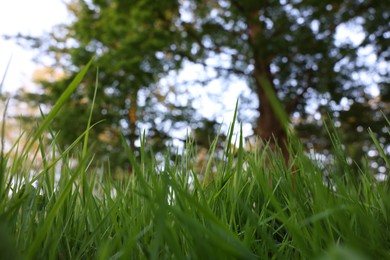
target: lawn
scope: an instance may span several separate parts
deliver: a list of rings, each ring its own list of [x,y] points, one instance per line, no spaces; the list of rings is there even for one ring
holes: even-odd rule
[[[10,152],[1,151],[0,172],[0,259],[390,259],[390,194],[388,181],[378,182],[367,168],[353,172],[333,129],[328,129],[334,146],[334,166],[325,168],[307,157],[298,141],[291,136],[291,165],[287,166],[282,160],[265,146],[251,151],[245,151],[242,136],[230,134],[224,155],[217,159],[214,155],[216,141],[209,149],[210,158],[201,175],[196,170],[195,158],[196,148],[190,141],[182,153],[167,153],[165,163],[156,160],[154,155],[145,151],[145,144],[141,141],[141,156],[136,158],[124,141],[124,149],[133,165],[132,174],[121,179],[113,179],[108,169],[91,164],[94,158],[89,146],[88,135],[92,120],[88,119],[85,133],[64,151],[60,151],[55,144],[55,140],[49,145],[44,145],[42,136],[50,134],[50,123],[82,78],[83,70],[34,132],[29,133],[27,144],[15,143]],[[26,158],[40,155],[43,159],[38,171],[34,173]],[[378,148],[387,162],[388,160],[378,144]],[[231,125],[231,132],[240,126]],[[373,142],[377,142],[373,134]]]

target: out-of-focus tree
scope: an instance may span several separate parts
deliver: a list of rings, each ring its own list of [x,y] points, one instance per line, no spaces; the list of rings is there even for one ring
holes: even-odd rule
[[[91,130],[92,140],[96,140],[94,152],[99,159],[110,158],[111,165],[122,166],[127,157],[121,144],[121,133],[125,135],[131,147],[135,150],[135,144],[139,138],[141,126],[149,130],[147,140],[160,148],[166,145],[169,130],[185,131],[187,119],[195,116],[191,106],[191,100],[185,94],[186,90],[158,82],[171,71],[179,69],[183,58],[174,53],[174,49],[183,44],[180,40],[180,36],[174,29],[179,6],[178,2],[169,0],[161,2],[148,0],[137,1],[71,1],[66,5],[75,20],[69,25],[59,26],[46,38],[22,37],[54,58],[53,71],[61,71],[63,75],[61,79],[45,78],[36,78],[44,90],[42,94],[26,96],[28,100],[41,103],[53,104],[85,62],[95,56],[95,66],[85,78],[82,84],[73,95],[66,108],[55,121],[52,127],[58,132],[57,141],[64,147],[74,140],[85,130],[88,114],[92,106],[92,98],[96,81],[98,89],[93,117],[95,121],[104,120]]]
[[[347,142],[349,137],[357,135],[362,127],[365,133],[368,125],[378,129],[383,141],[389,142],[388,134],[381,129],[386,125],[383,118],[378,115],[380,106],[371,106],[367,103],[372,98],[367,93],[370,84],[378,88],[382,95],[382,104],[385,104],[388,93],[390,78],[388,62],[390,54],[389,45],[385,42],[390,38],[389,11],[384,2],[351,0],[347,1],[250,1],[228,1],[222,0],[200,1],[183,1],[186,18],[181,25],[194,40],[193,51],[200,56],[188,57],[195,63],[211,64],[213,57],[217,56],[222,60],[216,69],[229,75],[238,75],[246,79],[259,99],[258,111],[260,115],[256,124],[256,132],[262,139],[273,143],[274,137],[288,159],[285,144],[286,132],[274,110],[272,102],[266,94],[265,84],[270,83],[278,98],[285,107],[286,112],[295,120],[299,136],[309,138],[308,144],[324,149],[330,142],[322,142],[327,134],[320,119],[322,114],[329,113],[339,124]],[[353,40],[343,37],[350,29],[357,32],[360,39]],[[351,124],[347,112],[362,116],[363,106],[365,117],[356,116],[355,128]],[[361,74],[376,79],[369,82],[361,79]],[[365,59],[364,54],[376,62],[369,64]],[[367,141],[367,135],[361,136],[360,142]]]
[[[61,27],[43,44],[48,43],[47,51],[63,65],[67,75],[72,75],[95,54],[97,58],[99,89],[95,114],[95,120],[106,119],[105,123],[98,125],[94,131],[98,137],[104,135],[107,143],[102,152],[120,155],[118,130],[121,125],[133,146],[136,135],[137,124],[142,122],[156,129],[150,132],[165,139],[168,131],[160,131],[166,121],[162,115],[167,116],[179,126],[190,118],[193,112],[186,114],[182,108],[190,106],[189,101],[177,106],[175,102],[161,106],[174,91],[169,90],[161,97],[157,82],[171,71],[180,70],[184,62],[203,65],[215,77],[225,78],[238,77],[246,80],[258,100],[258,119],[255,123],[255,130],[259,137],[273,147],[278,144],[288,162],[286,129],[274,109],[274,105],[266,92],[268,84],[275,93],[297,130],[299,136],[308,140],[308,147],[317,147],[321,150],[327,149],[329,142],[325,141],[326,132],[320,117],[329,113],[336,121],[347,142],[355,143],[353,136],[359,136],[359,144],[367,142],[366,125],[379,129],[380,140],[388,146],[389,141],[379,109],[387,107],[389,96],[390,68],[388,64],[390,56],[388,41],[390,37],[389,12],[387,1],[361,0],[334,1],[268,0],[180,0],[153,1],[149,0],[125,1],[82,0],[69,2],[67,6],[76,19],[69,25]],[[64,144],[81,132],[89,107],[95,76],[92,71],[87,79],[74,95],[69,107],[57,123],[57,128],[63,129]],[[45,92],[43,100],[54,100],[63,90],[67,80],[43,84]],[[367,90],[372,85],[380,91],[379,100],[376,104]],[[345,38],[342,34],[353,30],[357,35],[355,40]],[[160,119],[156,121],[152,113],[158,113]],[[369,83],[362,75],[373,78]],[[368,56],[374,62],[366,62]]]

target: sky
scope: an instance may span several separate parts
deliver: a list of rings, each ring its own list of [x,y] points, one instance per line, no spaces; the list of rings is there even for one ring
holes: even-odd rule
[[[11,62],[6,75],[2,92],[15,92],[18,88],[25,87],[29,89],[33,87],[31,81],[32,75],[37,66],[31,61],[35,54],[31,51],[25,50],[17,45],[11,40],[4,40],[3,35],[15,35],[19,33],[28,34],[35,36],[39,36],[44,32],[48,32],[54,25],[66,22],[69,19],[65,5],[62,0],[0,0],[0,80],[2,79],[9,61]]]

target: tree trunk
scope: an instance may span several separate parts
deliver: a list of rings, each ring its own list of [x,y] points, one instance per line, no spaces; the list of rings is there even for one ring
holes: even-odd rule
[[[138,91],[135,91],[137,92],[131,94],[130,99],[130,106],[128,110],[129,128],[129,139],[130,147],[133,152],[135,151],[135,140],[137,135],[136,132],[137,131],[136,124],[138,119],[137,118],[137,114],[138,106],[137,101]]]
[[[289,162],[289,154],[287,146],[287,135],[285,130],[283,126],[279,120],[272,106],[271,101],[264,91],[264,87],[260,81],[259,82],[259,77],[264,77],[265,75],[260,71],[256,69],[254,75],[256,83],[256,91],[259,101],[259,105],[258,110],[260,114],[258,120],[257,129],[257,134],[263,143],[268,143],[270,149],[279,154],[279,148],[287,166]],[[270,83],[273,87],[269,73],[267,73],[266,78]]]
[[[128,138],[130,150],[134,153],[136,149],[135,144],[136,139],[137,137],[137,133],[136,135],[137,128],[136,124],[138,120],[137,114],[138,108],[138,90],[136,91],[131,93],[130,96],[130,106],[128,110],[129,129]],[[128,168],[128,174],[132,176],[134,164],[133,166],[131,162]]]
[[[272,56],[266,54],[261,50],[267,47],[264,45],[267,44],[262,35],[263,29],[261,24],[259,21],[259,10],[249,12],[247,24],[248,28],[249,43],[253,52],[254,69],[253,76],[255,80],[256,93],[259,100],[259,105],[258,110],[260,114],[257,126],[257,134],[263,143],[268,143],[270,148],[278,154],[279,154],[279,148],[287,166],[290,158],[287,146],[287,136],[286,131],[283,126],[273,108],[270,100],[266,93],[263,83],[260,79],[263,78],[267,80],[272,87],[275,93],[276,93],[273,83],[273,78],[270,70],[270,66],[272,61]]]

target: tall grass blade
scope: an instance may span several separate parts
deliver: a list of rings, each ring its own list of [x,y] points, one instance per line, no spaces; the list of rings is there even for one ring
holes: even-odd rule
[[[93,61],[93,59],[91,59],[85,67],[78,73],[74,79],[69,85],[67,89],[65,90],[44,120],[40,125],[33,135],[26,144],[25,152],[28,153],[31,149],[34,144],[47,128],[58,113],[62,107],[70,97],[71,95],[75,90],[81,82],[87,72]]]
[[[265,91],[266,95],[270,101],[273,110],[274,110],[277,117],[283,128],[284,128],[287,134],[289,127],[289,117],[286,112],[276,95],[276,94],[271,84],[268,79],[262,76],[259,76],[258,79]]]
[[[388,169],[390,169],[390,160],[387,156],[381,145],[379,141],[376,137],[372,130],[369,127],[368,130],[370,136],[379,152],[382,158],[385,162]]]
[[[2,94],[2,90],[4,85],[5,79],[11,63],[12,58],[12,54],[9,59],[4,73],[2,79],[0,83],[0,95]]]
[[[7,162],[5,154],[5,139],[6,121],[7,111],[9,103],[9,98],[6,102],[2,117],[3,118],[1,126],[1,140],[0,159],[0,199],[5,195],[4,191],[5,187],[4,185],[6,172],[6,166]]]
[[[87,151],[88,142],[89,134],[89,130],[91,125],[92,117],[94,106],[96,99],[97,92],[98,86],[98,77],[99,71],[97,70],[96,74],[96,78],[94,94],[93,96],[91,108],[90,113],[87,124],[87,131],[85,135],[84,140],[82,156],[83,160],[85,158]]]

